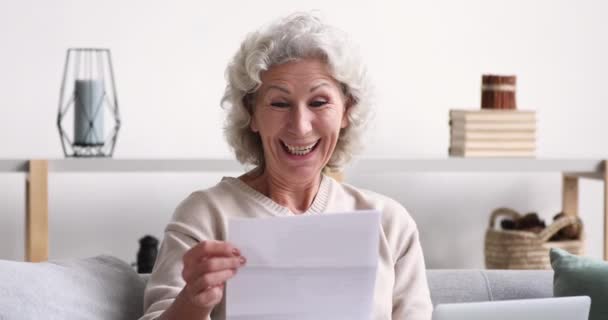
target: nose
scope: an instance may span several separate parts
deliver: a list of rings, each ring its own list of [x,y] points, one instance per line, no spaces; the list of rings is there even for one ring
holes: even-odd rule
[[[300,103],[296,107],[291,109],[289,121],[289,132],[297,136],[305,136],[312,131],[312,123],[314,114],[308,107],[305,103]]]

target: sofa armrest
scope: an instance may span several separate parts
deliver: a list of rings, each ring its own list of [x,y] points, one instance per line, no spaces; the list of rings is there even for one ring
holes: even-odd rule
[[[99,256],[91,258],[55,261],[40,263],[34,263],[0,260],[0,319],[115,319],[119,320],[136,319],[141,316],[143,307],[143,291],[145,283],[127,263],[110,256]]]

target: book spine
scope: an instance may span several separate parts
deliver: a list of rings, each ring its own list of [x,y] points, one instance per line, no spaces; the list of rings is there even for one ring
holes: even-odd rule
[[[472,130],[501,131],[499,130],[510,131],[516,131],[520,130],[531,131],[535,131],[536,127],[536,122],[526,122],[522,123],[514,122],[488,123],[485,122],[471,123],[472,122],[466,123],[450,121],[450,125],[453,130],[467,131]]]
[[[485,149],[468,149],[454,148],[450,147],[448,150],[449,156],[468,157],[535,157],[535,150],[533,149],[525,150],[527,149],[513,149],[507,150]]]
[[[491,109],[489,110],[450,110],[449,116],[451,120],[468,122],[469,121],[536,121],[536,112],[532,111],[514,111],[497,110]]]
[[[471,132],[457,131],[450,131],[450,138],[453,140],[478,141],[535,141],[536,139],[534,131],[525,131],[521,132],[515,131],[475,131]]]
[[[535,122],[537,118],[533,115],[488,115],[480,114],[476,115],[472,114],[470,115],[454,116],[450,118],[455,121],[474,122],[519,122]]]
[[[452,147],[464,148],[465,149],[494,149],[498,150],[521,149],[536,149],[536,144],[535,140],[525,141],[479,141],[473,140],[455,139],[451,139],[450,143]]]

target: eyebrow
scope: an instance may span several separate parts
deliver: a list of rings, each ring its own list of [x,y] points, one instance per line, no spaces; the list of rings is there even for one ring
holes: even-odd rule
[[[324,82],[322,83],[321,83],[311,88],[309,92],[312,92],[323,86],[329,86],[329,84],[325,82]]]
[[[288,89],[275,85],[270,85],[267,90],[268,92],[271,89],[275,89],[285,93],[288,94],[290,94],[290,91]]]
[[[276,85],[270,85],[269,87],[268,85],[267,91],[271,89],[273,89],[278,90],[287,94],[288,94],[292,93],[287,89],[283,87]],[[316,90],[321,87],[325,86],[329,86],[329,84],[325,82],[324,82],[317,85],[316,85],[309,90],[309,92],[312,92]]]

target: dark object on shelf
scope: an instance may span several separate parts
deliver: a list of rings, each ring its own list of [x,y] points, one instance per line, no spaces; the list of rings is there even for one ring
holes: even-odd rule
[[[525,231],[539,233],[543,231],[546,227],[545,222],[538,217],[537,213],[532,212],[525,215],[516,217],[508,217],[500,221],[501,230],[510,230]],[[549,239],[549,241],[554,241],[577,240],[581,239],[582,229],[582,221],[577,217],[577,222],[562,228]],[[565,213],[561,212],[552,217],[554,221],[567,216]]]
[[[158,250],[158,245],[159,241],[155,237],[147,235],[139,240],[140,246],[139,250],[137,254],[137,272],[143,274],[147,273],[151,273],[157,256]]]
[[[570,225],[562,229],[556,234],[550,238],[550,241],[556,241],[573,240],[580,239],[582,232],[582,222],[579,217],[577,224]],[[553,217],[554,222],[560,218],[567,216],[564,212],[560,212]]]
[[[540,219],[537,213],[532,212],[526,214],[518,220],[519,229],[522,230],[529,231],[537,233],[541,232],[546,226],[544,221]]]
[[[540,233],[546,226],[544,221],[539,218],[538,214],[534,212],[531,212],[516,218],[507,218],[501,221],[501,228],[504,230],[512,230],[527,231],[536,233]]]
[[[516,222],[510,219],[503,219],[505,220],[501,220],[500,224],[502,229],[505,230],[515,230],[516,228]]]
[[[515,97],[516,91],[516,76],[486,75],[482,75],[482,84],[481,109],[509,109],[516,110],[516,101]]]

